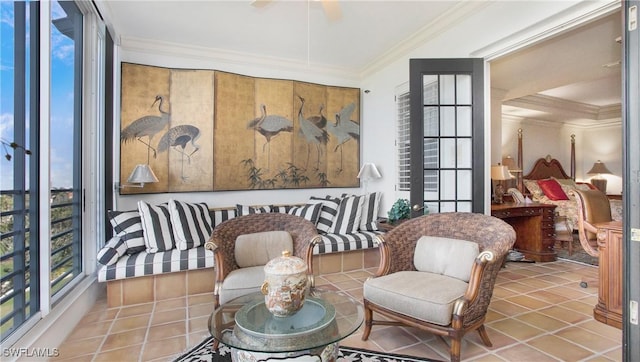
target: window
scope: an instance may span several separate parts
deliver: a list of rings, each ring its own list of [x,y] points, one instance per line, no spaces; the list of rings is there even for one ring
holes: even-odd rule
[[[95,49],[102,47],[96,26],[85,28],[88,12],[93,25],[100,24],[88,8],[88,3],[69,1],[1,1],[0,9],[4,21],[0,22],[2,42],[0,54],[0,86],[2,90],[0,100],[0,133],[1,140],[0,181],[0,332],[2,343],[9,345],[51,312],[60,300],[71,293],[85,275],[96,268],[85,260],[86,250],[95,251],[94,236],[89,244],[83,243],[86,232],[81,225],[88,229],[101,217],[94,216],[88,221],[83,205],[94,200],[95,196],[84,200],[83,164],[103,164],[97,159],[88,160],[104,142],[96,136],[86,143],[82,134],[91,134],[82,128],[96,131],[104,122],[94,114],[84,113],[82,108],[93,109],[83,101],[84,84],[89,84],[93,93],[103,97],[104,92],[97,89],[94,82],[88,82],[83,72],[86,66],[84,57],[85,29],[90,29]],[[104,73],[104,61],[92,62],[88,72],[95,78]],[[91,172],[99,176],[104,173],[91,167]],[[42,36],[42,28],[49,36]],[[99,57],[103,53],[91,52]]]
[[[397,136],[396,141],[398,168],[398,172],[397,191],[410,191],[410,101],[409,92],[405,91],[396,96],[397,116]]]

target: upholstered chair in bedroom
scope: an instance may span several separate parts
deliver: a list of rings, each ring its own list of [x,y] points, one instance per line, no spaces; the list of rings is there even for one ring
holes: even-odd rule
[[[363,294],[365,313],[365,328],[361,339],[367,340],[373,325],[401,325],[415,327],[445,337],[451,337],[450,356],[452,361],[459,361],[462,339],[467,332],[477,330],[482,340],[488,346],[492,346],[484,324],[497,275],[508,252],[514,244],[516,236],[513,228],[502,220],[488,215],[471,213],[442,213],[422,216],[406,221],[379,238],[381,258],[381,264],[375,276],[364,283]],[[374,320],[374,311],[385,318]]]
[[[299,257],[309,264],[312,257],[311,243],[316,238],[320,238],[315,225],[302,217],[281,213],[258,213],[238,217],[225,221],[215,228],[204,248],[214,251],[215,267],[214,308],[236,297],[259,291],[264,279],[264,265],[271,259],[281,256],[282,251],[289,250],[291,254]]]
[[[575,197],[578,207],[578,232],[580,243],[584,250],[591,256],[598,257],[599,254],[596,234],[598,229],[592,225],[594,224],[604,222],[612,221],[611,207],[609,199],[606,194],[599,190],[580,190],[576,189],[569,192]]]

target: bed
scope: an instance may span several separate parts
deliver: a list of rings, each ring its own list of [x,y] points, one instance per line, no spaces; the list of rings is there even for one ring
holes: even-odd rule
[[[560,161],[548,155],[546,157],[537,159],[530,171],[516,179],[518,188],[535,202],[556,205],[557,224],[555,229],[564,229],[577,230],[577,203],[569,191],[573,189],[597,189],[593,185],[587,182],[575,182],[575,136],[571,134],[571,153],[570,174],[567,174]],[[610,200],[612,219],[617,220],[622,220],[622,200]],[[518,140],[518,167],[522,171],[522,131],[519,129]]]

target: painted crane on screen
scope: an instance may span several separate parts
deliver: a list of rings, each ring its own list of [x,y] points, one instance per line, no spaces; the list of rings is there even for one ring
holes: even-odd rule
[[[306,139],[308,148],[306,166],[307,168],[309,162],[311,145],[315,145],[317,152],[317,156],[316,169],[319,169],[320,159],[322,152],[322,146],[327,144],[329,136],[326,130],[315,125],[322,120],[320,119],[316,119],[318,116],[314,116],[308,119],[304,117],[303,108],[305,103],[305,99],[298,95],[301,102],[300,108],[298,114],[298,120],[300,125],[300,129],[299,133]]]
[[[151,150],[153,150],[154,159],[157,154],[156,150],[151,144],[153,137],[164,129],[170,122],[171,114],[163,110],[164,97],[160,95],[157,95],[151,107],[158,103],[158,109],[160,113],[160,116],[154,115],[146,115],[135,120],[123,129],[122,128],[120,139],[122,143],[127,143],[135,140],[139,141],[147,146],[147,164],[149,161],[149,155]],[[146,143],[142,138],[147,137]]]
[[[278,115],[268,115],[267,112],[266,105],[262,104],[261,107],[261,116],[254,119],[248,122],[247,127],[261,134],[266,139],[266,143],[263,146],[263,154],[265,151],[265,147],[268,147],[267,168],[270,167],[270,145],[271,140],[282,132],[293,132],[293,122],[285,117]],[[254,158],[257,158],[256,151],[255,138],[254,141]]]
[[[343,168],[343,145],[350,140],[354,140],[359,143],[360,132],[360,128],[359,124],[350,119],[355,109],[355,103],[350,103],[339,111],[335,116],[335,123],[329,122],[328,126],[328,130],[337,140],[337,144],[333,151],[336,152],[340,149],[340,166],[337,172],[338,174],[342,172]]]
[[[200,129],[192,125],[179,125],[169,129],[161,138],[157,147],[157,152],[160,153],[167,151],[171,147],[181,154],[181,179],[186,181],[186,177],[184,174],[184,159],[187,158],[187,163],[191,164],[191,156],[200,149],[200,145],[195,143],[200,136]],[[190,143],[193,149],[189,154],[185,150]]]

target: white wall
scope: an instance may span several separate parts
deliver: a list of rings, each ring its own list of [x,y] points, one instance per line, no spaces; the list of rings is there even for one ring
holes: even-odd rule
[[[353,76],[266,64],[246,64],[221,60],[212,53],[194,51],[173,45],[123,41],[119,49],[121,61],[168,67],[214,69],[260,77],[283,78],[331,85],[357,87],[371,92],[361,94],[361,162],[374,162],[378,167],[384,178],[369,183],[369,191],[383,191],[381,215],[385,214],[396,198],[408,196],[395,191],[396,170],[395,147],[395,88],[409,80],[409,58],[484,57],[488,59],[497,52],[505,52],[509,49],[516,49],[533,37],[552,30],[572,19],[580,18],[612,3],[612,1],[553,1],[547,2],[531,1],[505,2],[491,3],[473,3],[471,10],[452,13],[414,38],[406,40],[408,45],[399,44],[397,54],[388,55],[384,63],[378,64],[368,71],[362,79]],[[136,200],[143,199],[153,202],[165,201],[170,197],[188,201],[205,201],[211,206],[231,206],[237,203],[256,204],[303,202],[311,195],[338,194],[344,192],[362,192],[358,189],[303,189],[299,190],[268,190],[117,196],[116,208],[121,210],[135,208]],[[489,94],[489,85],[487,81],[486,122],[486,133],[489,140],[491,124]],[[114,160],[114,171],[118,180],[119,156],[117,149]],[[490,141],[486,143],[486,165],[491,163]],[[115,91],[118,105],[119,91]],[[487,167],[485,179],[489,179]],[[120,129],[117,122],[115,128]]]

